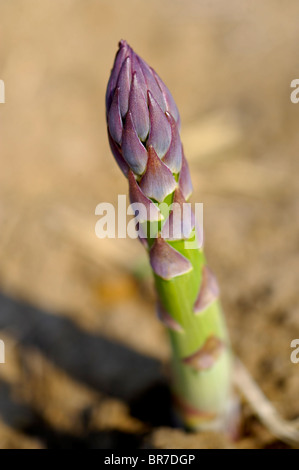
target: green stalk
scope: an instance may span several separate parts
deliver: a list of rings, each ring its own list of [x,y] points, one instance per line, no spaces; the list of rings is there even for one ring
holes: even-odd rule
[[[166,281],[154,273],[155,285],[159,300],[165,310],[182,328],[178,331],[168,326],[168,331],[172,354],[171,362],[172,378],[171,386],[174,400],[175,411],[179,420],[187,429],[194,430],[212,429],[225,431],[231,427],[232,393],[232,354],[224,317],[218,297],[213,301],[199,314],[194,314],[194,304],[203,282],[203,269],[206,265],[206,259],[202,248],[195,249],[186,247],[187,242],[194,240],[194,233],[189,240],[167,242],[191,262],[193,269],[189,272]],[[218,357],[213,357],[213,348],[211,348],[209,360],[212,364],[204,370],[198,370],[183,361],[202,348],[212,338],[216,338],[223,344]],[[163,203],[171,204],[173,199],[168,196]],[[155,238],[148,238],[149,247],[153,244]]]

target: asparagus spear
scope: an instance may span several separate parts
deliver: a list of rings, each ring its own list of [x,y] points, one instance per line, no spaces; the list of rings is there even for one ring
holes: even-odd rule
[[[120,42],[106,91],[106,111],[109,142],[116,161],[128,180],[131,203],[144,204],[146,216],[140,222],[140,227],[148,236],[142,240],[149,254],[150,263],[153,271],[158,299],[158,317],[168,330],[172,351],[172,389],[176,413],[185,427],[193,430],[206,429],[228,429],[232,406],[232,355],[224,319],[219,300],[219,289],[214,275],[207,265],[203,250],[202,232],[196,228],[193,212],[179,216],[179,211],[190,198],[192,191],[191,177],[180,138],[180,116],[172,95],[155,71],[141,58],[132,49],[124,40]]]

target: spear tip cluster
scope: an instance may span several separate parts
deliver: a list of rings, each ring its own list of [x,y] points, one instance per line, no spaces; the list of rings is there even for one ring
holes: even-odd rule
[[[120,168],[127,178],[130,170],[133,172],[145,196],[161,202],[172,193],[177,185],[181,185],[184,196],[190,197],[192,190],[191,180],[188,167],[183,156],[183,150],[179,132],[180,126],[180,116],[174,100],[169,90],[154,70],[142,59],[135,53],[125,40],[121,40],[111,73],[106,92],[106,113],[110,146],[113,154]],[[160,176],[157,183],[157,172]]]

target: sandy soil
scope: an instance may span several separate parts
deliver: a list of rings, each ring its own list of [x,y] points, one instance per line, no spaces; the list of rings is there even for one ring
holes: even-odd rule
[[[96,205],[103,201],[116,203],[118,194],[127,194],[127,184],[112,158],[107,142],[104,112],[104,92],[119,38],[125,38],[159,73],[173,92],[181,112],[183,140],[194,183],[193,201],[204,203],[206,249],[209,262],[219,279],[234,349],[283,418],[292,419],[299,415],[299,366],[290,362],[290,341],[299,337],[298,251],[299,247],[298,125],[299,107],[290,102],[290,81],[298,77],[298,2],[290,0],[283,4],[276,0],[257,2],[186,0],[182,2],[170,0],[149,2],[133,0],[124,2],[97,0],[18,0],[0,3],[0,77],[6,85],[6,104],[0,104],[1,131],[0,212],[0,337],[6,345],[6,364],[0,364],[0,448],[128,448],[132,447],[183,448],[285,448],[285,444],[275,438],[254,416],[248,404],[243,406],[243,426],[239,442],[232,444],[219,434],[188,434],[172,427],[167,381],[169,350],[165,333],[154,314],[155,297],[145,253],[134,240],[98,240],[94,234]]]

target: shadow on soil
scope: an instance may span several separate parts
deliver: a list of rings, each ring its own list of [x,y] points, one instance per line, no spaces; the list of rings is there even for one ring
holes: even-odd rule
[[[89,333],[82,330],[69,319],[62,316],[52,315],[48,312],[0,294],[0,330],[4,330],[16,340],[23,347],[35,347],[50,361],[75,379],[109,396],[118,398],[126,402],[130,407],[132,415],[151,425],[171,425],[170,395],[162,373],[162,367],[159,361],[141,354],[124,345],[119,344],[99,335]],[[142,436],[116,431],[89,433],[81,437],[69,435],[50,428],[37,413],[14,401],[9,385],[3,382],[0,385],[0,414],[3,420],[12,427],[21,429],[27,433],[41,438],[49,448],[119,448],[126,447],[135,448],[141,446]]]

